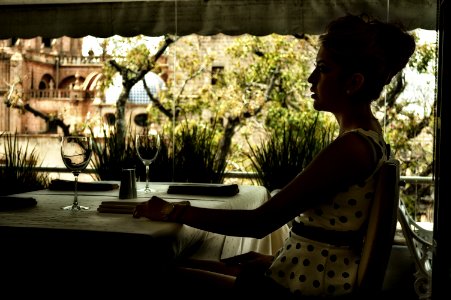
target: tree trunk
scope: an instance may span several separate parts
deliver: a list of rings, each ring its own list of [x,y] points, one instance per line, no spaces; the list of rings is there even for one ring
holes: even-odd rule
[[[225,162],[225,161],[230,150],[232,142],[232,139],[235,133],[235,128],[239,125],[241,121],[239,117],[235,117],[237,118],[227,118],[227,121],[224,128],[224,133],[220,141],[219,146],[219,152],[217,158],[218,161],[226,163]]]

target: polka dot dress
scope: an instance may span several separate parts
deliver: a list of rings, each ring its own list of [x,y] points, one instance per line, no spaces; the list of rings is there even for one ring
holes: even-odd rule
[[[327,296],[337,296],[352,292],[355,281],[360,255],[361,247],[339,246],[328,243],[313,240],[299,235],[291,231],[282,248],[276,253],[274,262],[265,274],[286,288],[296,295]],[[375,153],[381,153],[378,165],[372,175],[364,182],[353,186],[337,195],[332,202],[311,209],[296,217],[294,221],[299,225],[311,227],[318,227],[335,231],[357,231],[365,222],[368,216],[368,211],[374,194],[375,184],[375,173],[387,158],[385,142],[379,134],[373,131],[366,131],[362,129],[352,130],[374,142],[370,143],[375,146]]]

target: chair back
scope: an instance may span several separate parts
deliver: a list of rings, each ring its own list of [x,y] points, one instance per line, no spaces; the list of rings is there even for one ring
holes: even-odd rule
[[[378,176],[374,199],[370,212],[366,234],[357,276],[357,293],[366,295],[377,294],[381,292],[387,267],[391,252],[397,223],[397,211],[399,200],[399,182],[400,178],[399,163],[398,159],[390,158],[380,168],[377,175]]]

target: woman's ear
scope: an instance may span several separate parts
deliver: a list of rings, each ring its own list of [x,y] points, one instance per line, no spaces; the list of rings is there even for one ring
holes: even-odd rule
[[[359,73],[354,73],[350,78],[348,81],[346,91],[348,95],[352,95],[359,91],[362,87],[364,83],[365,79],[363,74]]]

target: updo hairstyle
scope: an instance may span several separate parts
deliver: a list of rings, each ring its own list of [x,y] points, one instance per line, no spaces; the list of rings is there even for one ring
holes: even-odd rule
[[[405,67],[415,50],[415,38],[406,31],[401,24],[391,23],[385,23],[371,18],[365,15],[358,16],[348,15],[330,22],[326,29],[326,33],[320,36],[320,42],[323,47],[329,51],[335,63],[339,64],[345,72],[345,75],[350,75],[354,73],[362,73],[365,79],[363,87],[358,96],[368,101],[372,101],[379,98],[384,86],[389,83],[394,76]]]

